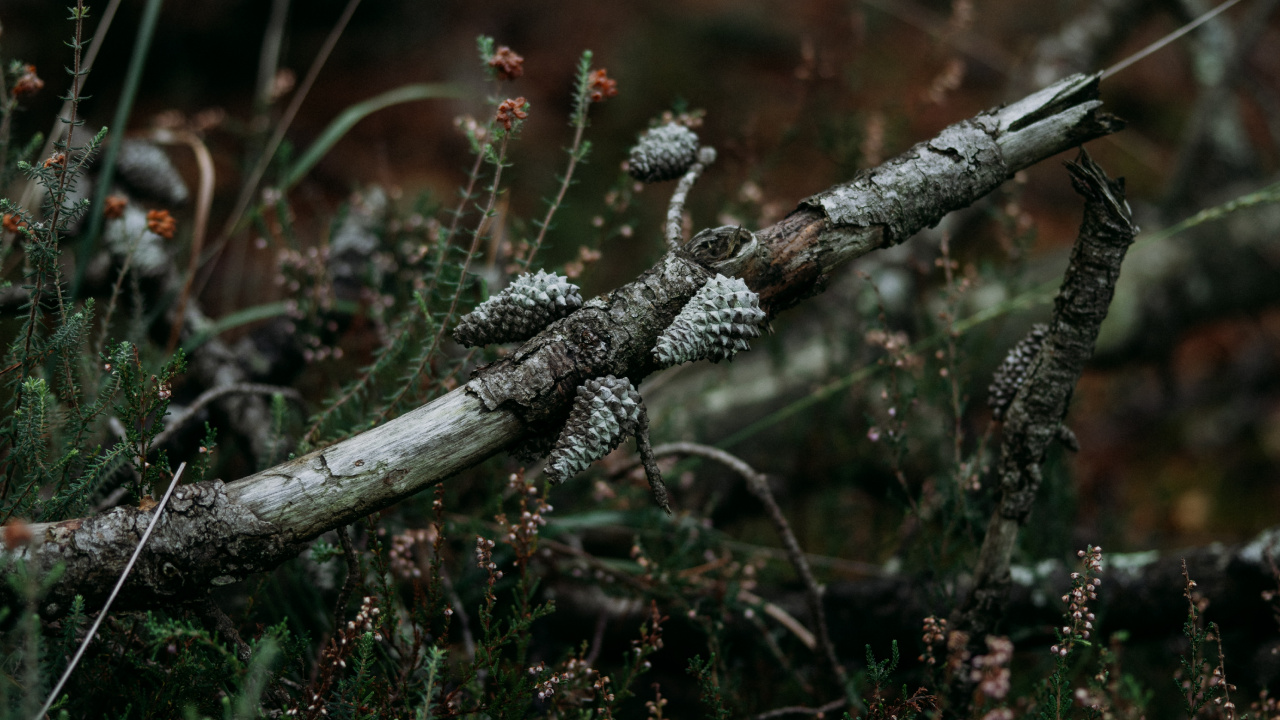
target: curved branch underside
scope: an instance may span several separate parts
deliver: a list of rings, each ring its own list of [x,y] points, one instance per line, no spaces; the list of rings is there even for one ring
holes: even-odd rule
[[[844,262],[899,243],[996,189],[1018,170],[1121,128],[1121,121],[1100,111],[1098,76],[1076,75],[1011,104],[963,121],[880,166],[861,173],[853,180],[806,199],[785,220],[756,232],[757,240],[722,256],[707,248],[673,250],[635,281],[584,304],[580,310],[555,323],[507,357],[477,371],[470,383],[380,427],[226,485],[218,481],[180,488],[117,602],[121,607],[146,608],[202,596],[212,588],[273,567],[297,553],[299,544],[421,491],[531,435],[558,428],[566,416],[576,387],[587,379],[608,374],[638,381],[658,369],[649,353],[657,337],[704,282],[718,272],[740,277],[760,296],[762,307],[772,315],[822,290],[828,273]],[[84,595],[89,608],[99,604],[149,520],[149,510],[118,508],[98,516],[33,527],[35,542],[14,552],[39,574],[64,566],[43,604],[45,614],[60,614],[76,594]]]

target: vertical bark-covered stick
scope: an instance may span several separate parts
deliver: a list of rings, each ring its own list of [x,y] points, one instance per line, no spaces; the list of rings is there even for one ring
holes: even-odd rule
[[[715,161],[716,155],[715,149],[708,146],[699,149],[696,162],[692,164],[680,180],[669,203],[666,222],[664,226],[664,236],[668,247],[672,250],[676,250],[684,244],[683,224],[683,215],[687,197],[695,183],[707,166]]]
[[[1067,163],[1074,187],[1086,200],[1084,217],[1054,309],[1048,335],[1006,412],[1000,458],[997,470],[1001,496],[988,527],[974,573],[974,587],[951,626],[978,640],[993,630],[1008,595],[1011,558],[1019,530],[1026,524],[1041,481],[1041,468],[1049,445],[1058,437],[1074,387],[1093,352],[1095,340],[1110,303],[1123,259],[1137,231],[1124,195],[1123,180],[1111,180],[1083,149],[1076,161]]]
[[[649,436],[650,423],[646,407],[641,403],[639,410],[639,416],[635,438],[638,452],[655,501],[668,515],[672,515],[668,493],[655,457]]]

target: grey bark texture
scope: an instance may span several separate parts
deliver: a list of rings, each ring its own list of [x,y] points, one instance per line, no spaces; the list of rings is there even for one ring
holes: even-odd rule
[[[988,527],[974,574],[974,586],[965,604],[958,611],[951,627],[968,632],[975,642],[994,630],[1009,590],[1011,557],[1020,528],[1025,525],[1041,481],[1041,470],[1049,445],[1058,438],[1075,385],[1092,353],[1099,329],[1107,313],[1125,254],[1137,231],[1123,193],[1123,181],[1113,181],[1082,151],[1077,161],[1068,165],[1074,187],[1086,200],[1084,217],[1054,309],[1048,332],[1004,416],[1001,451],[996,470],[1001,495]]]
[[[288,557],[288,547],[397,502],[531,436],[556,432],[567,416],[576,388],[589,378],[612,374],[636,382],[657,369],[651,351],[659,334],[703,284],[717,273],[740,276],[761,298],[761,307],[771,315],[821,290],[826,275],[843,262],[898,243],[995,189],[1014,173],[1045,158],[1119,129],[1122,123],[1099,110],[1097,75],[1075,76],[1017,102],[964,121],[879,168],[865,171],[851,182],[809,199],[779,224],[760,230],[751,243],[696,243],[669,253],[633,282],[588,302],[577,312],[554,323],[504,359],[478,370],[470,383],[380,427],[224,486],[198,490],[216,506],[191,505],[206,513],[225,513],[254,522],[211,524],[176,513],[165,524],[168,534],[151,540],[124,600],[133,608],[172,603],[177,597],[197,597],[211,589],[213,579],[238,579]],[[130,529],[145,522],[143,510],[129,509],[97,518],[35,527],[36,544],[16,551],[46,573],[61,562],[65,571],[50,590],[45,608],[57,612],[78,592],[92,598],[105,577],[119,570],[132,547]],[[180,523],[202,528],[199,532],[179,532]],[[235,546],[234,556],[209,546]],[[164,573],[165,561],[177,572]]]

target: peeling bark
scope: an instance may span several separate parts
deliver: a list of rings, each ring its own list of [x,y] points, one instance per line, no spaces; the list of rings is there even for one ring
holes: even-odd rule
[[[637,280],[586,304],[577,312],[553,324],[509,356],[478,371],[468,385],[366,433],[199,495],[210,500],[165,520],[166,534],[151,539],[142,559],[148,569],[133,576],[121,599],[134,608],[170,603],[178,596],[202,596],[216,581],[271,567],[290,555],[289,547],[401,500],[565,419],[576,387],[586,379],[609,374],[638,382],[657,368],[651,353],[657,337],[706,280],[718,272],[740,276],[761,297],[763,309],[773,314],[820,290],[827,274],[845,261],[901,242],[953,210],[969,205],[1025,166],[1120,128],[1120,121],[1099,111],[1097,75],[1075,76],[1020,101],[964,121],[879,168],[865,171],[851,182],[808,199],[786,219],[755,234],[755,242],[699,242],[669,253]],[[121,509],[98,518],[33,527],[38,545],[19,551],[46,572],[62,561],[67,570],[51,588],[45,609],[57,612],[76,592],[91,597],[122,567],[136,537],[131,531],[95,529],[142,526],[138,509]]]

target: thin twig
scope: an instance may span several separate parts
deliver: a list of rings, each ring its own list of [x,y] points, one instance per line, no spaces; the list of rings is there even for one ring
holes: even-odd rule
[[[180,464],[159,504],[155,507],[151,520],[148,525],[112,591],[70,662],[33,720],[42,720],[62,689],[107,615],[111,605],[116,597],[157,524],[186,466],[185,462]]]
[[[460,198],[458,207],[453,211],[450,225],[444,236],[439,239],[435,268],[427,288],[423,295],[429,302],[437,285],[444,262],[447,249],[457,231],[459,223],[473,194],[485,157],[485,151],[488,146],[484,144],[476,154],[475,161],[468,175],[468,183]]]
[[[91,351],[91,358],[98,358],[105,345],[110,329],[110,324],[116,309],[123,282],[130,269],[138,247],[147,230],[142,230],[136,237],[130,247],[116,279],[106,310],[103,316],[103,323],[101,332]]]
[[[790,560],[805,587],[810,611],[816,626],[817,649],[824,657],[839,687],[844,687],[847,675],[836,656],[829,634],[822,599],[823,592],[813,575],[807,560],[786,518],[769,488],[767,478],[739,458],[719,448],[695,443],[680,442],[661,445],[653,449],[654,455],[690,455],[712,460],[728,467],[746,480],[749,491],[764,504],[777,532],[781,538]]]
[[[470,624],[470,618],[461,599],[450,577],[442,566],[439,571],[442,583],[449,597],[450,605],[456,615],[462,635],[464,650],[468,661],[474,662],[476,655],[476,646],[473,633]]]
[[[652,494],[658,505],[664,509],[668,516],[672,515],[667,491],[651,445],[649,431],[650,423],[646,408],[642,402],[639,407],[639,416],[635,435],[638,453],[651,489]]]
[[[92,41],[83,61],[80,73],[80,90],[82,93],[99,50],[106,36],[121,0],[110,0],[95,31]],[[72,112],[75,99],[68,98],[60,109],[39,157],[47,157],[52,154],[55,144],[61,140],[65,125],[63,118]],[[23,207],[31,207],[39,188],[38,183],[33,179],[27,183],[19,204]],[[4,233],[4,246],[0,253],[0,258],[6,257],[13,238],[17,233]]]
[[[164,0],[147,0],[138,25],[138,31],[134,39],[129,63],[110,127],[116,132],[107,142],[98,166],[98,172],[93,200],[89,213],[87,228],[81,232],[75,253],[76,264],[72,295],[77,296],[85,279],[90,258],[103,226],[105,201],[112,187],[123,136],[123,131],[132,112]],[[69,124],[66,147],[71,148],[71,129]]]
[[[698,153],[698,161],[692,165],[678,183],[669,203],[665,228],[665,239],[670,249],[677,249],[683,245],[683,218],[684,208],[687,197],[695,182],[708,165],[715,161],[716,155],[714,148],[703,146]]]
[[[235,230],[253,198],[258,185],[301,106],[361,0],[350,0],[314,59],[303,81],[299,86],[243,186],[235,206],[211,251],[210,261],[219,254]]]
[[[360,577],[360,566],[349,535],[347,526],[343,526],[336,529],[337,536],[347,565],[347,573],[334,608],[335,635],[341,626],[346,604],[349,600]]]
[[[305,408],[305,400],[298,391],[290,387],[251,383],[234,383],[213,388],[202,393],[187,407],[185,412],[174,417],[167,424],[164,430],[157,434],[151,445],[157,447],[169,440],[183,424],[195,417],[198,412],[210,403],[226,395],[235,394],[270,395],[279,394],[297,403]]]
[[[820,716],[844,707],[847,702],[846,698],[839,698],[816,708],[801,706],[791,706],[774,709],[754,716],[754,720],[768,720],[789,715],[815,715]]]
[[[179,297],[165,354],[170,356],[177,347],[185,321],[185,315],[193,282],[196,276],[207,230],[216,177],[213,159],[207,147],[198,135],[188,130],[177,132],[163,130],[152,133],[151,140],[162,144],[184,144],[191,148],[196,158],[199,171],[199,186],[187,272]]]
[[[267,123],[266,112],[271,103],[287,19],[290,0],[272,0],[272,6],[259,54],[258,75],[255,100],[256,112],[264,127]]]
[[[737,597],[738,601],[746,604],[759,606],[764,613],[772,618],[792,633],[801,644],[811,651],[818,649],[818,642],[816,636],[798,620],[779,606],[762,598],[746,590],[739,590]]]
[[[199,605],[199,611],[220,635],[234,646],[237,658],[243,663],[248,663],[252,656],[252,648],[243,640],[230,617],[211,599],[206,599]]]
[[[571,183],[574,171],[579,160],[579,153],[586,125],[584,108],[581,120],[577,125],[572,146],[569,151],[570,160],[556,197],[554,201],[549,208],[539,228],[539,232],[523,264],[524,271],[528,271],[534,258],[541,246],[555,214],[561,205]]]
[[[486,233],[491,231],[492,216],[500,188],[500,184],[510,133],[504,133],[498,148],[493,179],[487,203],[474,233],[470,247],[461,269],[458,283],[447,311],[442,319],[430,345],[415,369],[409,376],[415,380],[403,384],[400,390],[386,406],[380,416],[381,420],[389,419],[397,406],[407,393],[417,385],[416,379],[420,376],[435,354],[456,310],[466,286],[467,275],[482,238]]]

